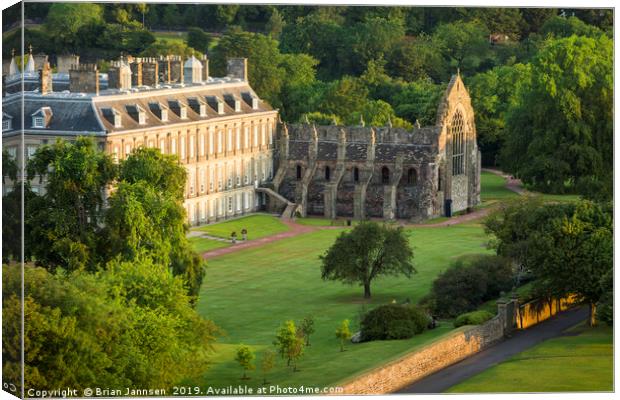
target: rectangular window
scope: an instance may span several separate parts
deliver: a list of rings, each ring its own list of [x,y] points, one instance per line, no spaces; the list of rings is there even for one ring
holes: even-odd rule
[[[176,144],[176,140],[177,139],[173,138],[171,140],[171,154],[177,154]]]
[[[127,157],[131,152],[131,145],[127,144],[125,146],[125,157]]]
[[[213,154],[214,150],[214,133],[212,129],[210,129],[209,132],[209,154]]]
[[[186,154],[185,153],[185,138],[183,137],[181,137],[179,138],[180,142],[180,157],[181,159],[185,159]]]
[[[269,145],[272,145],[273,143],[273,129],[271,122],[269,122],[268,127],[268,133],[269,141]]]
[[[250,149],[250,142],[249,127],[246,126],[244,130],[244,148],[248,149],[249,147]]]
[[[195,136],[194,138],[193,136],[189,138],[189,156],[190,158],[194,158],[195,150],[194,141],[195,143]]]
[[[29,159],[33,156],[36,151],[38,146],[34,145],[28,145],[26,148],[26,158]]]
[[[236,150],[240,150],[241,144],[241,140],[240,135],[241,137],[240,128],[238,127],[236,127],[235,136]]]
[[[254,125],[253,140],[253,147],[257,147],[258,145],[258,126],[256,125]]]
[[[231,128],[228,129],[228,130],[226,147],[227,151],[232,151],[233,137]]]
[[[232,212],[233,206],[233,199],[232,197],[228,197],[228,212]]]
[[[222,148],[223,134],[221,130],[218,131],[217,140],[217,152],[220,153],[222,152]]]
[[[205,154],[205,136],[204,134],[200,134],[200,138],[199,151],[201,157],[203,157]]]
[[[44,118],[42,117],[34,117],[33,120],[33,126],[36,128],[43,128],[44,126]]]
[[[267,143],[265,135],[266,135],[265,129],[265,125],[263,124],[261,124],[261,146],[265,145]]]
[[[165,141],[164,139],[160,139],[160,152],[163,154],[165,154]]]
[[[8,119],[3,120],[2,123],[2,129],[3,131],[11,129],[11,120],[7,118]]]

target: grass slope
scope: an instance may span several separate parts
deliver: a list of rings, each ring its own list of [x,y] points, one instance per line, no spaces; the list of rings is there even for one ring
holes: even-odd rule
[[[417,273],[412,279],[401,277],[379,278],[372,286],[373,297],[369,304],[365,304],[360,287],[322,281],[320,277],[320,255],[331,245],[341,230],[323,230],[271,243],[263,247],[250,249],[209,260],[207,274],[196,309],[205,317],[211,319],[226,332],[215,347],[214,363],[200,382],[190,382],[205,387],[244,384],[255,386],[261,383],[261,371],[252,372],[250,381],[240,381],[242,370],[234,360],[234,352],[239,343],[250,345],[256,351],[258,366],[264,349],[271,348],[277,328],[288,319],[299,321],[306,315],[314,315],[316,332],[311,338],[311,344],[299,364],[300,372],[293,373],[280,358],[267,380],[280,385],[310,385],[323,386],[335,383],[426,343],[451,329],[451,324],[446,322],[440,328],[407,340],[373,342],[349,346],[346,352],[341,353],[334,331],[343,319],[351,320],[352,330],[357,329],[359,312],[393,300],[401,302],[408,298],[415,303],[428,292],[432,281],[454,258],[466,254],[487,252],[485,245],[487,239],[480,225],[461,225],[450,227],[413,229],[407,231],[414,248]]]
[[[571,335],[548,340],[532,348],[449,389],[450,393],[494,392],[524,392],[609,391],[613,390],[613,335],[611,327],[603,326],[592,328],[582,325],[568,332]]]
[[[245,228],[248,232],[248,240],[251,240],[273,235],[278,233],[287,231],[289,228],[277,218],[270,215],[259,214],[249,216],[223,222],[204,226],[196,229],[209,235],[228,239],[233,231],[237,233],[237,238],[241,240],[241,230]]]
[[[225,242],[223,242],[206,238],[197,237],[193,237],[188,239],[195,252],[202,253],[216,249],[226,247],[228,247],[232,244]]]

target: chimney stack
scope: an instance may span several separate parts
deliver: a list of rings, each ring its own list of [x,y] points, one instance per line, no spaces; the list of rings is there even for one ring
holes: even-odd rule
[[[167,84],[171,83],[171,72],[170,74],[171,67],[170,60],[171,56],[165,56],[167,57],[160,56],[158,65],[159,73],[159,79],[163,83]]]
[[[38,55],[33,55],[35,66],[35,68],[37,71],[41,70],[48,61],[48,56],[44,54],[36,54]]]
[[[131,74],[131,82],[132,86],[137,86],[135,87],[141,86],[143,85],[142,62],[142,58],[135,58],[131,64],[130,62]]]
[[[159,83],[159,65],[157,61],[153,58],[142,59],[142,84],[146,86],[156,87]]]
[[[176,83],[184,83],[184,77],[183,64],[182,60],[180,56],[172,56],[170,63],[170,78],[171,82]]]
[[[79,61],[79,55],[58,55],[57,58],[57,73],[67,73],[75,66],[79,66],[80,62]]]
[[[202,71],[202,80],[206,82],[208,80],[209,74],[209,62],[208,58],[206,54],[204,54],[201,60],[203,68]]]
[[[247,58],[232,58],[227,60],[227,75],[234,79],[240,79],[244,81],[248,81],[247,64]]]
[[[41,69],[39,69],[40,89],[41,94],[44,95],[53,92],[52,77],[52,73],[49,61],[45,61],[43,64]]]
[[[131,76],[131,69],[125,62],[121,61],[119,62],[114,62],[110,67],[108,71],[108,88],[113,89],[127,90],[131,88],[132,79]]]
[[[99,73],[96,64],[82,64],[80,65],[73,65],[69,71],[70,79],[70,84],[69,88],[70,92],[90,93],[99,94]]]

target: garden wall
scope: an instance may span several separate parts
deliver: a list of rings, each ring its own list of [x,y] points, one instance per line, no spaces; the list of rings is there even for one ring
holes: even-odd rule
[[[470,356],[495,343],[503,337],[505,323],[502,315],[498,315],[492,319],[481,325],[456,332],[441,340],[375,369],[340,385],[344,390],[343,394],[383,394],[392,392],[408,384],[433,373]]]

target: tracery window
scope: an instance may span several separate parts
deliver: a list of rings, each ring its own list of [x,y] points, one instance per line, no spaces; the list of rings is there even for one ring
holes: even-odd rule
[[[457,111],[454,116],[451,125],[452,147],[452,175],[460,175],[465,173],[464,165],[465,144],[464,135],[464,120],[460,111]]]

